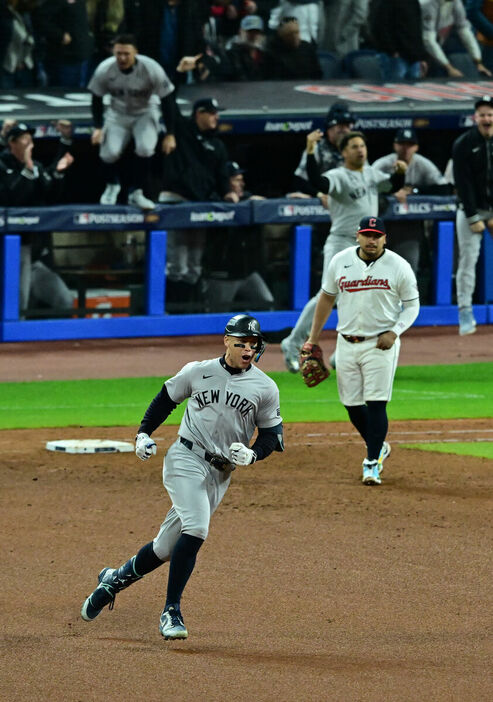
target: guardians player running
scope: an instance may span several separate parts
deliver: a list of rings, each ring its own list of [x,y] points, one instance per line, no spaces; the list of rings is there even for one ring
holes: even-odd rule
[[[188,635],[180,609],[181,596],[195,565],[197,554],[208,534],[210,518],[223,499],[236,466],[246,466],[265,458],[275,450],[283,451],[283,432],[279,406],[279,391],[274,382],[251,362],[258,362],[265,345],[258,321],[249,315],[241,314],[233,317],[226,325],[224,339],[225,353],[221,358],[189,363],[175,376],[167,381],[147,409],[136,437],[136,455],[144,461],[156,453],[156,445],[150,435],[184,399],[190,398],[179,429],[178,438],[168,451],[164,460],[163,481],[172,505],[156,537],[119,568],[103,568],[98,577],[99,585],[82,605],[81,616],[86,621],[94,620],[107,604],[111,610],[117,593],[167,561],[170,562],[166,601],[159,623],[159,630],[164,639],[185,639]],[[249,443],[257,427],[259,435],[250,449]]]
[[[388,428],[386,405],[391,398],[393,382],[400,348],[400,335],[412,325],[419,313],[419,299],[416,278],[408,262],[397,254],[385,249],[386,235],[383,221],[377,217],[366,217],[361,220],[357,235],[358,246],[347,248],[334,256],[324,274],[309,338],[301,350],[300,367],[305,383],[310,386],[316,385],[328,376],[329,372],[325,366],[318,342],[320,334],[333,308],[337,295],[338,331],[336,350],[337,383],[340,400],[346,407],[350,420],[361,435],[367,445],[367,456],[363,462],[363,484],[380,485],[383,462],[390,452],[390,446],[385,440]]]

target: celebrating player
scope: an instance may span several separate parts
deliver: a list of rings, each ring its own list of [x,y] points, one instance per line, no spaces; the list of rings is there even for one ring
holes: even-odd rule
[[[159,630],[164,639],[185,639],[188,635],[180,609],[181,596],[194,567],[197,554],[208,534],[210,518],[223,499],[236,466],[246,466],[265,458],[275,450],[283,451],[283,433],[279,405],[279,391],[274,382],[251,362],[258,362],[266,346],[258,321],[249,315],[239,314],[229,320],[225,329],[224,343],[226,350],[222,357],[185,365],[177,375],[167,381],[147,409],[136,437],[136,455],[144,461],[156,453],[156,445],[150,435],[184,399],[190,398],[175,443],[169,448],[164,461],[163,482],[173,504],[156,537],[119,568],[104,568],[98,575],[99,585],[82,605],[81,616],[86,622],[95,619],[107,604],[112,608],[117,593],[167,561],[170,563],[166,601],[159,623]],[[259,434],[251,447],[247,447],[257,426]]]
[[[383,221],[378,216],[362,218],[357,233],[358,245],[345,249],[334,256],[324,273],[321,292],[318,298],[310,335],[301,352],[301,371],[307,386],[316,385],[328,375],[318,343],[320,334],[333,308],[337,295],[338,333],[336,350],[337,383],[340,400],[346,408],[351,421],[366,443],[367,455],[363,462],[363,484],[380,485],[383,462],[390,452],[390,446],[385,440],[388,429],[386,405],[391,398],[393,382],[400,348],[400,335],[412,325],[419,312],[419,299],[416,278],[408,262],[397,254],[385,249],[386,235]]]
[[[92,110],[95,127],[91,140],[93,144],[100,144],[100,157],[104,165],[106,180],[106,186],[99,203],[106,205],[115,205],[121,188],[116,165],[132,136],[135,143],[135,162],[133,172],[133,184],[127,202],[143,209],[153,209],[155,205],[144,193],[144,188],[147,183],[150,167],[150,159],[154,153],[158,139],[159,129],[159,115],[158,97],[161,101],[161,109],[167,132],[163,142],[163,150],[167,155],[176,148],[174,133],[174,117],[175,113],[174,86],[160,65],[153,59],[139,54],[133,35],[119,35],[114,41],[113,56],[103,61],[97,68],[87,87],[93,93]],[[195,67],[196,57],[182,57],[177,69],[180,73]],[[104,95],[111,95],[111,100],[103,119],[103,99]]]
[[[487,95],[476,100],[474,118],[475,124],[454,142],[452,155],[453,159],[454,179],[460,204],[456,214],[456,226],[458,246],[458,264],[456,276],[457,300],[459,311],[459,335],[467,335],[475,333],[477,328],[472,307],[472,303],[476,282],[476,268],[484,233],[488,230],[493,237],[493,195],[491,185],[493,178],[493,167],[491,158],[493,142],[493,98]]]
[[[318,190],[320,195],[328,194],[332,223],[329,235],[324,246],[324,259],[323,270],[325,271],[334,255],[345,248],[354,245],[354,234],[361,218],[367,212],[378,212],[378,192],[395,192],[402,188],[407,164],[400,160],[395,161],[392,174],[385,173],[367,164],[367,149],[365,137],[361,132],[350,132],[343,135],[339,143],[339,147],[344,160],[343,166],[331,169],[321,176],[315,158],[315,146],[323,137],[321,130],[316,130],[307,135],[307,170],[310,181]],[[305,306],[295,326],[288,337],[282,340],[281,347],[288,370],[295,373],[299,371],[298,353],[310,330],[317,299],[315,296]]]

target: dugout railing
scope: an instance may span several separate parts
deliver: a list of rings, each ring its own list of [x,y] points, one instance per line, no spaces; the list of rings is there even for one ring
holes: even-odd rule
[[[221,334],[228,312],[189,314],[166,314],[165,287],[167,230],[181,228],[246,226],[268,224],[292,224],[290,254],[290,309],[259,311],[252,309],[266,332],[274,332],[293,326],[310,294],[312,224],[330,221],[329,215],[317,199],[277,199],[244,202],[237,205],[222,203],[190,203],[159,207],[148,214],[127,206],[104,207],[93,205],[64,206],[43,208],[9,208],[0,210],[0,231],[2,242],[0,257],[1,279],[0,302],[0,341],[7,342],[93,338],[109,338]],[[144,304],[145,313],[137,316],[98,318],[21,319],[19,309],[21,237],[24,233],[59,231],[70,232],[115,230],[130,231],[139,229],[146,232]],[[455,215],[456,201],[452,198],[413,196],[405,206],[390,197],[384,220],[432,220],[434,224],[432,284],[432,304],[422,306],[416,326],[457,325],[457,307],[453,304],[454,284]],[[487,324],[493,321],[493,243],[489,236],[485,236],[478,271],[478,303],[473,307],[478,324]],[[334,328],[337,321],[336,314],[331,316],[326,328]]]

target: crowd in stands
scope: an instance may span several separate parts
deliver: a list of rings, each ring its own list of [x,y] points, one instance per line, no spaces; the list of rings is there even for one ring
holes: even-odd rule
[[[383,80],[417,80],[426,76],[438,78],[489,75],[493,68],[493,11],[488,0],[261,0],[0,0],[0,89],[40,87],[85,88],[98,63],[112,55],[112,43],[116,35],[130,32],[135,35],[140,53],[157,61],[164,69],[172,82],[195,82],[309,79],[358,77],[379,78]],[[201,55],[194,69],[179,76],[175,70],[181,56]],[[363,50],[366,61],[357,62]]]

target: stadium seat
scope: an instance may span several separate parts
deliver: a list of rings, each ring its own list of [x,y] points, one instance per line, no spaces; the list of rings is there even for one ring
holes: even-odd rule
[[[326,80],[341,78],[343,76],[342,61],[337,55],[329,51],[319,50],[317,53],[320,65],[322,69],[323,79]]]
[[[452,52],[447,54],[448,59],[453,66],[462,72],[465,78],[472,79],[477,79],[481,77],[470,55],[466,52]]]
[[[349,78],[358,78],[380,82],[383,80],[380,61],[378,52],[370,49],[362,49],[350,52],[344,57],[343,62],[345,72]]]

